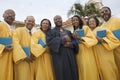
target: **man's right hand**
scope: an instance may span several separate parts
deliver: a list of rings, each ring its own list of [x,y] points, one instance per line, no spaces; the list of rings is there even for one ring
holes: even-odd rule
[[[24,61],[29,62],[27,63],[33,62],[32,58],[29,56],[25,58]]]
[[[7,45],[6,47],[5,45],[4,51],[9,51],[13,50],[13,49],[12,45]]]
[[[71,41],[70,37],[67,35],[65,35],[64,37],[69,43]]]
[[[71,43],[72,42],[67,42],[63,45],[66,47],[70,47]]]

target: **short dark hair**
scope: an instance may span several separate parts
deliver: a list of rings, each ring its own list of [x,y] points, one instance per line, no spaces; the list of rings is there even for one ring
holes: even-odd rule
[[[79,21],[79,24],[81,30],[83,26],[83,22],[80,16],[76,15],[75,15],[71,18],[74,19],[72,18],[77,17]],[[74,29],[75,31],[75,27],[73,25]]]
[[[87,23],[88,27],[89,25],[89,21],[92,17],[94,19],[96,23],[96,27],[99,26],[99,21],[97,17],[95,16],[91,17],[89,17]]]
[[[41,22],[40,23],[40,28],[42,31],[42,22],[45,20],[47,20],[49,22],[49,26],[48,30],[52,29],[51,28],[51,24],[50,20],[45,18],[44,20],[43,18]]]
[[[104,6],[100,9],[105,8],[107,8],[110,12],[111,14],[111,10],[110,7]]]

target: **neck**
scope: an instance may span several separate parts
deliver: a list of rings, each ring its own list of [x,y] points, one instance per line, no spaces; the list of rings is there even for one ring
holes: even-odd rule
[[[95,28],[91,28],[92,32]]]
[[[75,27],[75,30],[80,29],[78,26],[76,29]]]
[[[80,26],[76,26],[75,29],[76,31],[76,29],[80,29]]]
[[[61,28],[63,26],[59,25],[57,25],[55,26]]]
[[[11,25],[14,23],[4,21],[8,24]]]
[[[105,22],[109,21],[111,17],[109,19],[105,20]]]
[[[28,28],[27,29],[31,31],[33,29]]]
[[[48,31],[46,30],[41,30],[45,33]]]

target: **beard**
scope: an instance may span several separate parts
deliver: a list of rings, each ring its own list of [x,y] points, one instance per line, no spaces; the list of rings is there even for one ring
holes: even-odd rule
[[[62,23],[61,22],[57,22],[56,25],[57,27],[61,27],[62,25]]]
[[[5,21],[9,24],[11,25],[15,19],[13,18],[6,18]]]
[[[106,21],[108,21],[110,19],[111,15],[110,13],[109,15],[107,14],[105,15],[103,15],[103,19]]]

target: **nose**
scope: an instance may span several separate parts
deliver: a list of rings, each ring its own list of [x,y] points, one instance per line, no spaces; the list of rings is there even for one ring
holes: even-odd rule
[[[103,13],[106,13],[106,11],[103,11]]]
[[[56,21],[60,21],[61,19],[62,18],[57,18]]]
[[[16,15],[10,14],[8,14],[8,16],[13,17]]]

